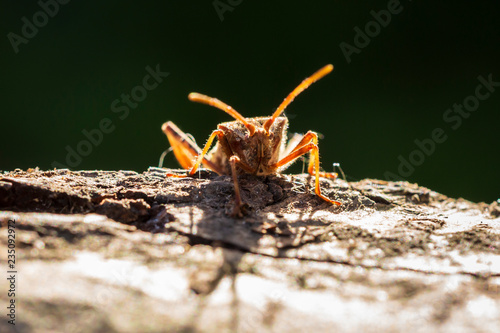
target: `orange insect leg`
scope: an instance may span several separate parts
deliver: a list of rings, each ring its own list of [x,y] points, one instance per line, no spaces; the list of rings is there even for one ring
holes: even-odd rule
[[[171,122],[165,122],[162,127],[163,132],[166,134],[173,151],[176,158],[184,169],[192,169],[196,166],[195,158],[208,168],[219,174],[224,174],[220,167],[204,157],[209,148],[205,147],[205,153],[183,132],[174,124]],[[180,178],[185,177],[185,175],[171,174],[167,176]],[[199,162],[195,170],[192,174],[194,174],[199,166]]]
[[[308,169],[308,173],[315,176],[315,193],[323,200],[336,205],[341,205],[341,203],[330,199],[323,195],[321,192],[319,181],[319,177],[336,178],[338,174],[334,173],[328,173],[320,172],[319,167],[319,149],[317,143],[318,141],[316,133],[309,131],[302,139],[299,143],[296,148],[291,151],[288,155],[283,158],[277,163],[272,166],[273,167],[278,168],[287,164],[291,162],[301,156],[309,152],[311,157],[309,163]]]
[[[243,205],[243,201],[242,203],[241,197],[238,180],[237,178],[236,165],[238,163],[240,163],[240,159],[238,156],[234,155],[232,156],[231,156],[229,160],[231,165],[232,176],[234,185],[235,195],[235,205],[232,214],[232,216],[237,217],[235,216],[241,217],[242,215],[241,208]]]

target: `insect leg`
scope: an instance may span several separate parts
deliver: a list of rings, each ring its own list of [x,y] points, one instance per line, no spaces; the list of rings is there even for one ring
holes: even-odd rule
[[[288,141],[284,149],[281,154],[281,156],[285,156],[289,154],[298,144],[300,142],[304,135],[296,133],[294,133],[290,139]]]
[[[236,165],[238,163],[240,163],[240,159],[238,156],[234,155],[229,158],[231,169],[234,186],[235,194],[235,205],[233,209],[233,211],[231,215],[234,217],[242,217],[242,213],[241,208],[243,205],[243,201],[242,203],[241,197],[238,180],[237,178]]]
[[[288,155],[283,158],[277,163],[271,166],[272,167],[278,168],[287,164],[291,162],[301,156],[309,152],[311,156],[309,164],[308,171],[310,174],[315,176],[315,193],[322,199],[333,204],[340,205],[342,203],[335,201],[331,200],[323,195],[322,195],[319,182],[319,177],[327,175],[327,177],[332,178],[337,177],[332,174],[320,172],[319,167],[319,149],[317,145],[317,137],[316,133],[312,132],[308,132],[294,150]]]
[[[175,124],[169,121],[163,124],[162,129],[166,135],[176,158],[180,164],[185,169],[192,169],[195,163],[193,160],[203,152],[188,135],[180,130]],[[203,165],[208,168],[219,174],[224,174],[221,168],[203,156],[202,163]],[[175,175],[173,173],[171,177],[184,177],[184,175]]]
[[[314,143],[317,147],[318,143],[318,137],[316,133],[311,131],[308,131],[302,138],[302,139],[297,145],[290,153],[291,153],[310,143]],[[314,176],[317,172],[320,177],[329,178],[333,178],[333,179],[337,178],[338,174],[334,172],[326,172],[316,171],[315,173],[314,164],[314,160],[313,151],[311,151],[311,156],[309,160],[308,169],[308,173]]]
[[[315,163],[313,153],[311,150],[311,154],[308,167],[308,173],[312,175],[315,173],[321,177],[327,178],[331,178],[336,179],[338,175],[337,173],[333,172],[322,172],[318,170],[320,169],[315,169],[314,165]],[[312,142],[317,146],[318,146],[318,137],[316,133],[311,131],[309,131],[306,135],[310,134],[312,138]],[[318,161],[318,167],[319,165],[319,148],[316,152]]]
[[[204,157],[207,153],[212,144],[212,143],[216,136],[221,137],[225,136],[221,130],[214,130],[208,139],[203,150],[198,156],[195,163],[191,169],[188,173],[189,177],[195,174],[198,168],[203,161]]]

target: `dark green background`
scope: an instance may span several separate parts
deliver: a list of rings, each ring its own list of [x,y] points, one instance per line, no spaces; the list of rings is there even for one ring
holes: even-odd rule
[[[500,197],[499,154],[500,87],[456,131],[443,121],[444,111],[474,93],[478,76],[491,74],[500,82],[500,30],[498,1],[401,1],[402,13],[392,16],[391,22],[348,64],[339,46],[341,42],[353,43],[355,26],[362,28],[373,19],[369,12],[387,8],[388,1],[243,1],[220,19],[211,1],[72,1],[59,7],[59,13],[15,54],[7,37],[8,32],[21,34],[23,15],[30,20],[40,8],[36,1],[3,1],[0,13],[2,40],[0,53],[1,123],[0,169],[39,167],[48,170],[56,160],[65,165],[66,145],[74,147],[83,139],[82,130],[96,128],[102,118],[110,118],[116,127],[75,169],[128,169],[142,171],[157,164],[159,155],[167,146],[166,138],[159,128],[164,121],[171,120],[202,144],[218,123],[232,119],[219,110],[189,102],[186,94],[195,91],[217,97],[247,116],[270,115],[288,93],[304,78],[327,63],[335,64],[335,71],[299,96],[287,110],[291,121],[290,132],[317,131],[325,136],[320,142],[323,169],[331,170],[333,162],[340,162],[350,180],[370,177],[383,179],[386,171],[397,173],[399,155],[406,157],[416,148],[414,140],[428,138],[433,128],[443,128],[448,137],[407,179],[454,197],[490,202]],[[111,102],[142,82],[146,67],[157,65],[171,75],[122,121],[111,110]],[[177,166],[172,156],[168,156],[166,166]]]

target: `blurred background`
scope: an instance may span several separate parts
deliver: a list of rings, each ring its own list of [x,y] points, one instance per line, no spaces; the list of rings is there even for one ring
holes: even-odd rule
[[[65,167],[72,169],[136,170],[140,172],[157,165],[159,156],[169,145],[160,128],[163,122],[171,119],[184,131],[192,134],[201,147],[218,123],[233,120],[222,111],[188,101],[187,94],[193,91],[217,97],[248,117],[270,115],[285,97],[306,77],[328,63],[335,65],[334,71],[301,94],[287,109],[291,132],[304,133],[310,129],[321,134],[320,147],[322,168],[331,172],[334,161],[340,163],[350,181],[369,177],[381,179],[406,179],[453,197],[490,202],[500,198],[499,155],[500,85],[479,88],[483,101],[475,97],[480,77],[500,82],[500,26],[498,22],[499,2],[489,1],[292,1],[209,0],[205,1],[76,1],[60,0],[22,1],[2,0],[0,27],[3,35],[0,52],[1,124],[0,170]],[[465,101],[473,111],[460,114],[447,110]],[[178,167],[171,153],[163,163],[169,167]],[[298,162],[290,172],[300,172],[302,164]],[[430,143],[437,128],[439,142]]]

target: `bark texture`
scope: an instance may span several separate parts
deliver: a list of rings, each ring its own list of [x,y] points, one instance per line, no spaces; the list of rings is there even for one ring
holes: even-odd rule
[[[338,208],[324,202],[313,194],[313,180],[307,175],[285,175],[265,177],[241,176],[242,199],[248,204],[247,216],[239,220],[229,217],[233,202],[233,186],[230,178],[202,170],[193,178],[165,179],[165,169],[151,168],[145,172],[120,171],[18,170],[0,174],[0,237],[2,262],[7,261],[8,221],[15,220],[18,281],[16,296],[18,306],[15,329],[4,319],[0,324],[0,331],[27,332],[396,332],[498,332],[500,320],[500,209],[498,204],[473,203],[462,199],[453,199],[414,184],[367,179],[354,183],[321,179],[321,186],[326,196],[344,203]],[[6,293],[1,292],[0,299],[8,301]],[[2,291],[9,288],[4,278]]]

